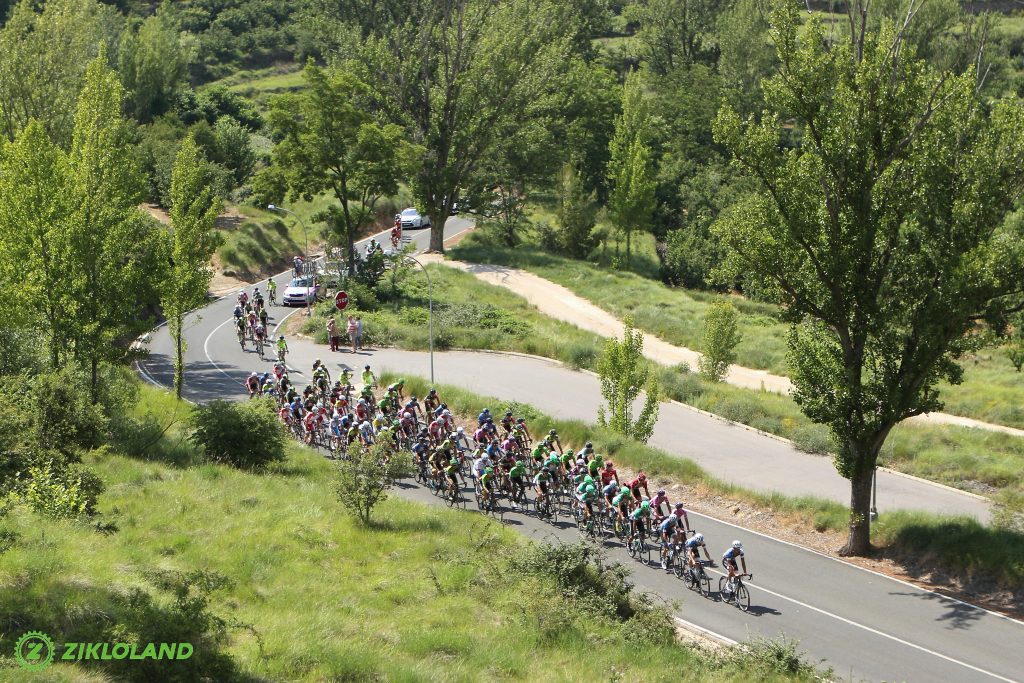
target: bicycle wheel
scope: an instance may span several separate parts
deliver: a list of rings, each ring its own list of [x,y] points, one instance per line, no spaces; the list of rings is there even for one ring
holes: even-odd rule
[[[681,579],[686,575],[686,561],[677,553],[673,553],[673,564],[672,568],[677,577]]]
[[[750,601],[749,592],[745,585],[740,583],[736,586],[735,603],[740,610],[745,612],[749,611]]]
[[[698,587],[699,592],[706,598],[710,597],[711,591],[710,579],[701,566],[697,571]]]
[[[720,577],[719,581],[718,590],[719,595],[721,599],[727,602],[731,602],[731,594],[728,593],[726,589],[727,581],[728,583],[727,577]]]

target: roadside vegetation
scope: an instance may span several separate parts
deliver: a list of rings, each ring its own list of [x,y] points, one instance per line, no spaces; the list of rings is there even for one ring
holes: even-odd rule
[[[817,498],[758,493],[720,481],[690,460],[672,455],[606,429],[580,422],[553,419],[530,406],[490,396],[482,396],[453,386],[437,385],[438,391],[452,411],[471,419],[486,405],[497,415],[507,408],[526,418],[532,433],[541,434],[552,428],[556,429],[565,448],[577,448],[592,440],[596,451],[631,471],[645,471],[659,486],[684,485],[692,492],[688,500],[695,509],[700,510],[700,497],[722,496],[751,504],[787,517],[794,525],[818,531],[845,531],[849,522],[848,506]],[[929,570],[935,570],[970,592],[972,586],[981,591],[1006,590],[1020,594],[1024,586],[1024,530],[984,525],[971,518],[894,510],[881,516],[873,526],[872,540],[880,555],[893,559],[912,575],[927,576]],[[424,379],[405,375],[406,391],[417,396],[425,395],[431,385]],[[397,376],[385,375],[383,382],[395,381]]]
[[[566,667],[587,678],[657,679],[669,670],[677,680],[814,681],[812,667],[777,655],[769,645],[714,655],[675,643],[673,624],[664,609],[631,592],[618,567],[598,562],[586,547],[531,544],[511,530],[475,515],[394,499],[382,503],[369,526],[347,516],[336,496],[336,467],[316,454],[289,442],[286,459],[258,472],[205,462],[185,438],[190,409],[166,394],[144,386],[137,416],[174,424],[144,452],[131,456],[112,448],[85,453],[84,461],[106,485],[92,519],[54,520],[17,506],[1,520],[3,563],[0,572],[0,645],[6,666],[17,635],[28,628],[45,631],[58,642],[112,639],[191,641],[196,653],[186,663],[136,662],[54,663],[47,680],[81,680],[87,676],[113,676],[123,680],[251,680],[257,678],[309,681],[376,677],[473,679],[482,671],[517,680],[562,680]]]
[[[485,231],[477,231],[467,236],[447,253],[451,258],[471,263],[506,265],[529,271],[563,286],[620,319],[631,315],[637,327],[672,344],[700,350],[704,316],[712,302],[723,295],[713,292],[669,286],[653,278],[603,265],[599,254],[591,261],[572,259],[545,249],[537,241],[537,235],[527,232],[523,243],[514,249],[506,248]],[[1016,371],[1010,358],[1011,347],[1004,345],[979,350],[968,354],[963,360],[964,380],[961,385],[941,387],[945,412],[1012,427],[1024,428],[1024,375]],[[736,364],[786,376],[789,371],[786,361],[786,338],[788,327],[782,320],[778,306],[731,294],[729,299],[739,311],[739,326],[742,338],[736,349]]]
[[[503,288],[483,282],[468,273],[438,265],[428,265],[434,293],[434,349],[499,350],[526,353],[559,360],[576,369],[596,371],[605,339],[544,315],[520,297]],[[880,465],[990,497],[1018,515],[1024,512],[1020,499],[1024,494],[1024,440],[1010,435],[958,427],[906,423],[897,426],[881,454]],[[793,441],[801,450],[822,455],[833,453],[836,447],[826,427],[809,421],[790,397],[766,391],[757,391],[705,380],[693,368],[665,367],[648,363],[657,375],[662,396]],[[394,282],[386,274],[375,287],[349,284],[350,306],[342,315],[329,300],[318,304],[310,321],[296,316],[294,325],[319,343],[326,345],[326,318],[333,315],[343,328],[348,313],[363,316],[366,345],[426,350],[429,344],[427,284],[421,270],[402,268]]]

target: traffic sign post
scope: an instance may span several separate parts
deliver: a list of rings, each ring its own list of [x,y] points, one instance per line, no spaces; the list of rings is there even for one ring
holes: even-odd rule
[[[335,305],[338,310],[343,310],[347,307],[348,303],[348,294],[344,291],[339,291],[335,297]]]

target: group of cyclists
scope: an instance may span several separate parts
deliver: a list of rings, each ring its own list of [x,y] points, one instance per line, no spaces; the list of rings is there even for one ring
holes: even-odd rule
[[[269,313],[267,309],[267,302],[272,305],[276,305],[277,286],[275,280],[269,279],[267,285],[267,301],[263,296],[258,287],[255,287],[251,296],[244,290],[239,292],[233,312],[233,316],[236,334],[242,350],[246,351],[246,342],[252,342],[260,358],[264,357],[264,346],[268,339]],[[279,341],[284,341],[282,336]]]
[[[406,396],[404,378],[381,388],[369,364],[363,367],[357,391],[353,370],[344,367],[336,378],[319,358],[314,362],[309,382],[300,389],[292,381],[284,361],[288,345],[282,336],[278,341],[278,360],[269,372],[251,373],[246,382],[250,397],[267,396],[277,400],[278,416],[296,438],[311,446],[326,449],[331,457],[343,457],[351,443],[367,447],[382,440],[390,440],[395,449],[411,451],[418,479],[453,505],[465,505],[464,487],[472,486],[478,507],[483,512],[504,514],[499,501],[504,497],[515,512],[534,510],[538,518],[557,523],[558,510],[568,508],[583,530],[606,529],[631,549],[636,539],[650,539],[659,543],[661,568],[694,577],[701,568],[700,553],[711,563],[711,556],[702,533],[692,529],[683,503],[672,504],[664,488],[651,495],[648,478],[642,471],[630,479],[621,479],[612,461],[603,458],[589,441],[581,449],[564,448],[555,429],[535,440],[525,420],[509,410],[497,418],[486,408],[480,412],[472,429],[457,425],[455,416],[433,388],[423,397]],[[734,541],[722,555],[722,565],[729,575],[723,591],[732,595],[737,577],[749,576],[741,541]]]

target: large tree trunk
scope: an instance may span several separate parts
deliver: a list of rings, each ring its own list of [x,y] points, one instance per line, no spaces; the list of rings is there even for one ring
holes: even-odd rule
[[[842,556],[866,556],[871,552],[870,535],[870,514],[872,487],[874,467],[859,467],[851,479],[851,493],[849,535],[846,545],[838,552]]]
[[[444,253],[444,229],[447,217],[447,212],[443,201],[429,206],[429,217],[431,221],[431,235],[430,239],[429,250],[435,252]]]

